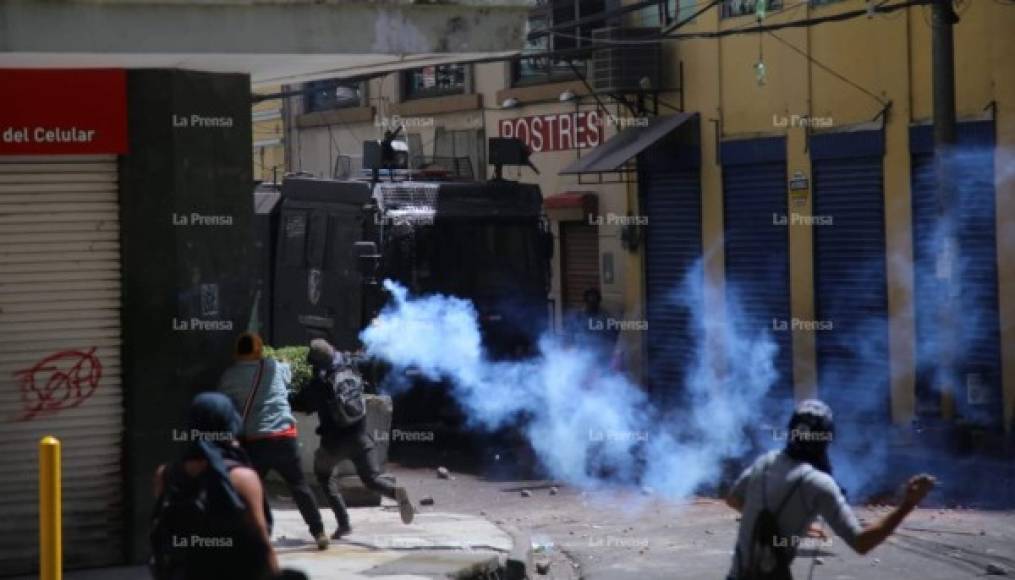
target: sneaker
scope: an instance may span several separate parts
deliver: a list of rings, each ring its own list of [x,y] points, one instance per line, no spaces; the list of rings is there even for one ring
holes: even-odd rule
[[[415,511],[405,487],[399,486],[395,488],[395,498],[398,503],[401,518],[404,524],[411,524],[414,518]]]
[[[349,535],[352,531],[351,526],[340,527],[336,529],[336,531],[332,534],[331,539],[335,540],[339,540],[344,536]]]
[[[323,530],[314,536],[317,546],[321,550],[325,550],[329,545],[329,539],[327,535]]]

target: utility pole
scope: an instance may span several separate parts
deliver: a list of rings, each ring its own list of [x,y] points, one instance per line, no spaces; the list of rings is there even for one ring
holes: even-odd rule
[[[956,118],[955,76],[953,26],[959,20],[952,7],[952,0],[935,0],[932,6],[932,39],[934,154],[937,183],[938,217],[943,247],[938,248],[937,278],[940,284],[935,341],[940,350],[937,354],[938,367],[934,381],[941,390],[941,414],[944,419],[951,420],[955,415],[955,401],[960,379],[957,367],[957,347],[961,339],[958,332],[959,313],[958,304],[960,284],[958,268],[960,252],[958,245],[958,206],[957,185],[955,181]]]

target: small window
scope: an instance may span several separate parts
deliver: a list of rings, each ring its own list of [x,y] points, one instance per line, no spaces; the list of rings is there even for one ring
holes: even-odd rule
[[[434,144],[434,156],[429,159],[424,159],[424,163],[432,164],[444,168],[452,175],[460,179],[473,180],[483,179],[485,175],[485,138],[482,130],[448,130],[439,126],[435,131]]]
[[[466,79],[467,65],[461,64],[449,64],[445,65],[435,65],[407,71],[403,77],[403,95],[405,99],[423,98],[461,94],[466,93]]]
[[[645,27],[662,27],[688,19],[700,8],[697,0],[666,0],[654,5],[635,12],[639,19],[639,25]]]
[[[724,0],[722,8],[722,17],[725,18],[757,14],[756,13],[759,3],[763,2],[767,3],[765,7],[767,11],[779,9],[783,8],[783,0]]]
[[[578,54],[545,55],[524,57],[514,61],[512,70],[513,84],[522,85],[556,82],[575,78],[577,73],[585,76],[587,68],[586,56]],[[528,33],[537,32],[601,14],[606,10],[606,0],[539,0],[537,5],[530,13],[528,21]],[[590,44],[593,30],[610,25],[604,17],[585,21],[570,27],[537,36],[526,41],[525,52],[540,53],[571,50]]]
[[[304,84],[304,94],[305,112],[312,112],[362,106],[363,102],[362,91],[362,83],[356,82],[342,81],[333,79],[329,80],[312,81]]]

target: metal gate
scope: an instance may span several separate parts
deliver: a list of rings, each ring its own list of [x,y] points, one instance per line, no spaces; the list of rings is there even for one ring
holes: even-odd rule
[[[680,395],[686,370],[693,357],[696,344],[692,315],[685,302],[684,284],[688,275],[701,276],[701,271],[692,273],[692,268],[699,266],[702,254],[700,178],[698,164],[689,162],[672,148],[656,145],[638,156],[639,186],[648,223],[645,229],[647,322],[648,326],[648,380],[654,396],[665,401]]]
[[[562,286],[561,298],[564,311],[579,312],[584,310],[584,293],[591,288],[599,290],[600,286],[598,231],[598,227],[582,222],[565,222],[560,222]]]
[[[27,573],[36,568],[38,559],[37,442],[45,435],[57,436],[63,443],[63,518],[64,562],[67,567],[95,566],[123,561],[121,450],[123,423],[120,352],[120,267],[117,168],[115,156],[0,157],[0,437],[4,447],[0,459],[0,570],[7,574]]]
[[[729,315],[754,336],[767,333],[779,348],[774,365],[779,377],[769,393],[773,401],[782,402],[779,408],[782,412],[793,399],[792,332],[794,326],[791,320],[789,276],[789,247],[788,230],[793,218],[788,214],[786,182],[786,143],[783,137],[726,142],[722,144],[722,156],[724,199],[724,238],[727,304],[739,310]]]
[[[813,209],[814,225],[814,257],[817,370],[820,396],[829,402],[839,415],[856,422],[886,422],[890,417],[889,348],[883,180],[884,138],[881,130],[826,134],[812,137],[811,146],[814,183]]]
[[[998,297],[994,154],[994,121],[959,123],[955,181],[958,187],[957,254],[949,266],[958,280],[956,308],[959,314],[956,324],[943,331],[936,330],[936,315],[949,287],[938,277],[944,275],[942,260],[951,255],[943,250],[938,230],[940,221],[936,185],[932,129],[928,125],[911,129],[913,236],[917,366],[917,402],[919,414],[927,416],[939,415],[941,411],[940,379],[934,375],[939,355],[935,347],[941,332],[953,333],[952,342],[961,349],[957,363],[960,384],[956,386],[955,401],[961,416],[979,423],[999,428],[1002,423],[1002,399]]]

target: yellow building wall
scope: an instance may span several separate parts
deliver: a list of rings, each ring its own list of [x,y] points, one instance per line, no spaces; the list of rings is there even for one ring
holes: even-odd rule
[[[255,180],[270,182],[276,177],[280,182],[286,170],[285,161],[285,153],[283,141],[284,127],[282,116],[282,99],[271,99],[254,103],[252,107],[253,120],[252,124],[253,142],[253,175]],[[259,86],[254,89],[254,94],[276,94],[282,92],[282,86]]]
[[[885,121],[886,145],[884,168],[892,417],[899,424],[911,420],[915,407],[915,335],[912,292],[912,231],[909,136],[910,124],[932,116],[930,7],[914,7],[892,14],[765,33],[740,34],[719,39],[689,39],[668,43],[664,49],[670,70],[683,63],[685,109],[702,113],[702,159],[703,233],[709,279],[724,280],[721,166],[716,158],[713,119],[721,120],[721,139],[784,135],[787,139],[787,174],[799,171],[811,179],[811,162],[806,148],[807,128],[775,126],[774,118],[796,115],[830,119],[834,130],[879,121],[884,102],[892,102]],[[1006,425],[1010,430],[1015,412],[1015,185],[1015,65],[1015,11],[997,2],[965,2],[955,31],[958,113],[960,118],[981,115],[989,103],[996,103],[998,136],[997,193],[999,280]],[[797,225],[790,230],[791,315],[799,320],[815,319],[813,276],[813,231]],[[798,397],[813,396],[817,382],[813,332],[796,331],[793,338],[795,392]],[[789,2],[786,9],[770,12],[765,24],[831,15],[866,7],[864,0],[844,0],[821,6]],[[721,19],[713,9],[679,32],[696,32],[735,29],[754,25],[754,16]],[[758,84],[754,66],[761,58],[768,74],[765,84]],[[810,214],[811,195],[799,206],[788,204],[792,212]],[[721,312],[721,291],[708,306],[711,312]]]

